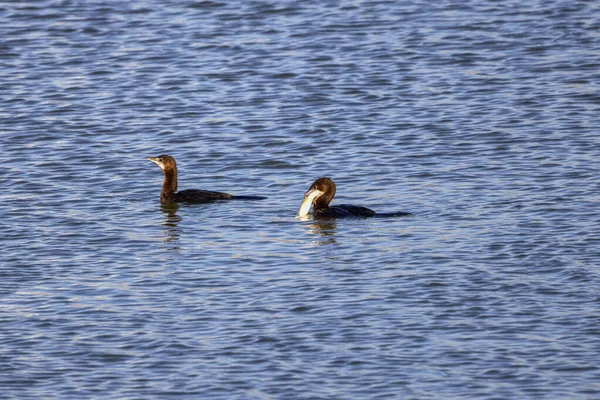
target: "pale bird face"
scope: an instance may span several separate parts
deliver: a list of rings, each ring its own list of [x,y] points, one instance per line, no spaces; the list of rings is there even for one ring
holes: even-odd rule
[[[163,170],[170,167],[175,167],[175,161],[171,156],[165,155],[160,155],[162,156],[154,157],[147,157],[146,159],[153,162],[157,165]]]

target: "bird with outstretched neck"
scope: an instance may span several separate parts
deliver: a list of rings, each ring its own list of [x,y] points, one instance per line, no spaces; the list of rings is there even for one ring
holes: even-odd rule
[[[409,212],[377,213],[370,209],[365,207],[347,204],[343,204],[331,206],[329,205],[336,193],[336,184],[329,178],[323,177],[316,180],[305,194],[302,203],[298,212],[298,217],[304,217],[309,214],[311,206],[313,207],[313,217],[318,218],[333,218],[356,217],[399,217],[413,215]]]
[[[161,155],[157,157],[147,157],[146,159],[155,163],[160,167],[164,174],[164,180],[160,196],[161,203],[185,202],[190,203],[205,203],[222,200],[262,200],[266,197],[254,196],[240,196],[232,195],[227,193],[194,189],[189,189],[178,191],[177,172],[177,167],[175,159],[171,156],[167,155]]]

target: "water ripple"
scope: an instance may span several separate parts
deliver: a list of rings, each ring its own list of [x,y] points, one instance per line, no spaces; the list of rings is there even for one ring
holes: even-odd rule
[[[533,3],[450,2],[401,4],[386,1],[302,2],[137,1],[118,3],[48,0],[0,4],[0,142],[3,162],[1,204],[4,226],[0,289],[1,384],[8,397],[281,398],[593,398],[599,395],[598,242],[598,126],[598,5],[585,1]],[[335,202],[359,203],[379,211],[413,210],[414,217],[370,220],[300,221],[294,217],[307,186],[318,176],[332,176],[338,186]],[[145,157],[165,153],[178,157],[180,187],[268,195],[265,201],[161,207],[158,200],[162,175]]]

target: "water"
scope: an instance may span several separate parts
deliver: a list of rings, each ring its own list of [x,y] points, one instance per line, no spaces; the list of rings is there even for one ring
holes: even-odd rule
[[[2,244],[0,275],[0,385],[3,398],[157,398],[273,399],[424,398],[559,398],[588,399],[600,397],[600,253],[599,227],[600,92],[600,3],[591,1],[502,2],[278,1],[58,1],[0,2],[0,133]],[[301,221],[294,217],[308,185],[319,176],[331,176],[338,185],[337,203],[352,202],[383,212],[413,211],[413,218]],[[144,157],[164,153],[176,156],[180,169],[180,186],[268,196],[267,201],[160,207],[161,171]]]

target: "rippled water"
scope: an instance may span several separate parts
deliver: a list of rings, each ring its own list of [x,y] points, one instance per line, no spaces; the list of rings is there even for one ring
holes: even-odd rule
[[[498,2],[290,1],[51,1],[0,2],[0,116],[2,248],[0,275],[0,398],[221,398],[225,399],[358,398],[600,398],[600,194],[600,3],[593,1]],[[413,211],[413,218],[300,221],[294,215],[310,183],[319,176],[331,176],[339,186],[335,202],[351,202],[382,211]],[[268,196],[266,201],[160,207],[158,196],[163,175],[145,156],[164,153],[176,156],[180,169],[180,186]]]

